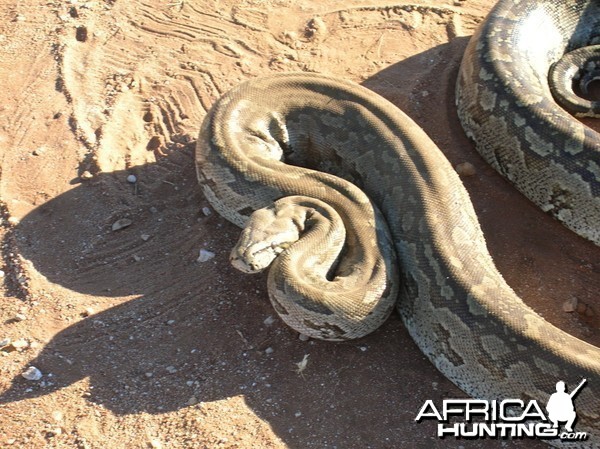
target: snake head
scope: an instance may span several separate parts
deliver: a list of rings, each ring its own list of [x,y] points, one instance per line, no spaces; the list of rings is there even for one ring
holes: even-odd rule
[[[299,239],[303,227],[295,216],[296,212],[290,207],[272,206],[255,211],[250,217],[248,222],[243,230],[237,243],[231,252],[230,261],[235,268],[246,273],[257,273],[267,268],[279,254]]]

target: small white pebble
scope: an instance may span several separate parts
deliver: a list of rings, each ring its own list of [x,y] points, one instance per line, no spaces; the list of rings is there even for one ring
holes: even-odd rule
[[[272,354],[274,351],[275,350],[271,347],[267,347],[269,348],[266,348],[264,352],[266,353],[264,354]]]
[[[202,209],[202,213],[207,217],[211,215],[212,213],[211,209],[208,207],[203,207]]]
[[[577,308],[578,304],[578,299],[575,297],[573,297],[564,302],[562,307],[564,312],[569,313],[570,313],[574,312]]]
[[[186,405],[190,406],[198,404],[199,401],[198,400],[196,397],[192,396],[186,403]]]
[[[82,313],[83,316],[85,317],[90,316],[94,314],[94,309],[90,307],[87,307]]]
[[[80,179],[84,180],[88,180],[93,178],[93,174],[92,173],[88,171],[84,171],[80,176]]]
[[[476,174],[476,169],[474,165],[469,162],[463,162],[465,163],[458,164],[455,168],[456,172],[461,176],[466,177],[472,176]]]
[[[11,344],[11,339],[9,338],[3,338],[1,339],[0,340],[0,348],[2,348]]]
[[[152,439],[149,443],[152,449],[162,449],[162,443],[157,439]]]
[[[37,381],[41,379],[42,375],[41,371],[37,368],[33,366],[30,366],[20,375],[27,380],[32,381]]]
[[[302,414],[299,410],[298,412],[295,413],[295,417],[297,418],[303,415]]]
[[[304,334],[299,334],[299,340],[306,342],[306,341],[310,340],[310,337]]]
[[[173,374],[177,372],[177,369],[176,368],[172,366],[168,366],[167,368],[166,366],[166,369],[169,374]]]
[[[24,321],[27,319],[27,316],[21,313],[17,313],[14,318],[15,320],[19,322]]]
[[[14,217],[12,216],[8,218],[8,223],[12,225],[18,225],[20,221],[17,217]]]
[[[133,184],[137,182],[137,177],[135,175],[131,174],[127,176],[127,182],[128,182]]]
[[[113,223],[112,227],[112,231],[117,231],[125,228],[131,225],[134,222],[130,219],[126,218],[122,218]]]
[[[271,326],[275,321],[275,320],[272,316],[268,316],[264,321],[264,324],[268,326]]]
[[[366,346],[362,346],[358,348],[363,352],[366,352],[368,348]]]
[[[26,349],[30,346],[29,342],[25,339],[19,339],[12,342],[12,347],[16,349],[17,350],[22,350]]]
[[[197,262],[202,262],[200,263],[206,262],[214,258],[216,254],[212,252],[204,249],[199,250],[199,256],[197,260]]]
[[[170,319],[172,320],[168,320],[166,323],[167,325],[171,325],[175,323],[177,321]]]
[[[139,262],[142,261],[142,257],[141,257],[137,255],[133,255],[133,258],[135,262]]]
[[[151,236],[148,234],[143,234],[142,233],[141,238],[143,241],[147,241],[149,240]]]
[[[0,278],[6,277],[5,276],[5,272],[2,270],[0,270]]]
[[[300,362],[296,363],[297,369],[297,373],[300,374],[306,369],[308,362],[309,354],[305,354],[303,358]]]
[[[149,378],[153,377],[153,373],[151,372],[146,372],[145,375],[148,379]]]

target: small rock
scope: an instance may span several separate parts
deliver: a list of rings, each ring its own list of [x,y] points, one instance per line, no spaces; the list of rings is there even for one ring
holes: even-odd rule
[[[269,348],[266,348],[264,352],[268,355],[273,353],[274,351],[275,350],[271,347],[267,347]]]
[[[161,441],[157,439],[152,439],[149,443],[149,444],[152,449],[162,449],[163,446],[162,445]]]
[[[55,428],[50,430],[48,433],[51,436],[57,436],[61,435],[63,431],[62,428],[58,427]]]
[[[93,315],[95,313],[93,308],[89,307],[88,307],[82,312],[82,316],[87,317]]]
[[[474,165],[469,162],[464,162],[462,163],[457,165],[455,169],[457,173],[461,176],[466,177],[472,176],[476,174],[476,170],[474,166]]]
[[[171,325],[175,323],[177,321],[170,319],[172,320],[168,320],[166,323],[167,325]]]
[[[92,173],[88,171],[84,171],[80,176],[80,179],[84,180],[88,180],[93,178],[93,174]]]
[[[25,321],[27,318],[27,316],[21,313],[17,313],[14,318],[14,320],[18,322]]]
[[[143,258],[137,255],[133,255],[133,258],[135,262],[139,262],[143,260]]]
[[[212,213],[211,209],[208,207],[203,207],[202,209],[202,213],[207,217],[211,215]]]
[[[299,410],[298,412],[295,413],[295,417],[297,418],[303,415],[302,414]]]
[[[12,342],[11,346],[15,349],[21,351],[19,350],[23,350],[29,347],[30,345],[28,341],[24,339],[20,339]]]
[[[145,375],[148,379],[149,378],[153,377],[153,373],[151,372],[146,372]]]
[[[20,375],[27,380],[32,381],[37,381],[41,379],[42,375],[41,371],[37,368],[33,366],[30,366]]]
[[[577,309],[577,305],[578,301],[576,297],[573,297],[564,302],[562,307],[564,312],[568,313],[572,313],[573,312]]]
[[[214,258],[216,254],[212,252],[204,249],[199,250],[199,257],[197,258],[197,262],[202,262],[200,263],[206,262]]]
[[[11,344],[11,339],[9,338],[2,338],[4,339],[0,339],[0,349],[2,349],[7,346]]]
[[[168,366],[167,368],[166,366],[166,370],[169,374],[173,374],[177,372],[177,369],[176,368],[172,366]]]
[[[152,237],[148,234],[143,234],[142,233],[141,238],[143,241],[147,241]]]
[[[137,182],[137,177],[135,175],[131,174],[127,176],[127,182],[131,183],[133,184]]]
[[[13,445],[16,441],[16,439],[12,438],[7,440],[6,439],[6,443],[9,445]]]
[[[308,364],[308,362],[309,354],[305,354],[302,360],[301,361],[296,363],[297,368],[296,372],[299,374],[301,374],[306,368]]]
[[[44,153],[45,149],[42,147],[39,148],[32,151],[32,155],[37,156],[38,156]]]
[[[61,411],[53,411],[51,417],[57,422],[63,421],[64,415]]]
[[[299,340],[303,341],[305,342],[310,340],[310,337],[304,334],[299,334]]]
[[[9,220],[7,220],[10,225],[18,225],[20,221],[17,217],[14,217],[12,216],[7,219]]]
[[[363,352],[365,352],[369,349],[365,346],[362,346],[358,348]]]
[[[5,272],[2,270],[0,270],[0,278],[4,278],[5,276]]]
[[[186,405],[191,406],[197,404],[199,402],[197,398],[193,396],[186,402]]]
[[[264,324],[268,326],[271,326],[275,321],[275,320],[272,316],[268,316],[264,321]]]
[[[126,218],[122,218],[113,223],[112,227],[112,231],[117,231],[125,228],[130,226],[133,222],[131,219]]]

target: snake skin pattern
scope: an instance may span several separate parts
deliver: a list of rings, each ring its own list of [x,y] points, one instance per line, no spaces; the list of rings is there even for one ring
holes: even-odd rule
[[[553,96],[558,104],[577,117],[587,117],[600,118],[600,101],[595,100],[589,88],[591,83],[600,79],[600,44],[576,49],[567,53],[550,68],[549,85]]]
[[[513,0],[499,2],[471,40],[465,52],[457,84],[457,110],[465,131],[475,142],[478,150],[489,163],[543,210],[549,212],[576,233],[600,245],[600,135],[576,120],[555,102],[549,88],[548,75],[551,67],[566,52],[600,42],[600,2],[596,0]]]
[[[555,328],[526,305],[506,283],[494,265],[466,190],[446,158],[419,126],[385,99],[354,83],[315,74],[295,73],[256,79],[241,84],[218,100],[204,120],[197,145],[196,162],[200,184],[208,200],[223,217],[245,229],[231,256],[234,264],[246,272],[258,271],[271,264],[268,281],[270,299],[281,318],[301,333],[322,339],[341,340],[361,336],[373,330],[388,316],[394,297],[405,326],[421,350],[444,375],[471,396],[490,400],[510,398],[546,401],[559,379],[574,387],[583,377],[589,381],[576,398],[577,431],[589,433],[588,441],[572,443],[553,440],[549,443],[562,447],[600,448],[600,349]],[[513,180],[525,179],[517,167],[539,167],[530,185],[538,185],[537,177],[558,173],[560,190],[544,198],[560,219],[568,215],[563,202],[570,198],[579,198],[573,206],[592,208],[598,196],[582,199],[566,188],[595,188],[593,133],[556,112],[546,135],[539,114],[530,115],[534,107],[557,109],[536,91],[547,91],[538,78],[532,79],[533,87],[522,90],[516,107],[507,106],[484,68],[496,61],[491,55],[478,61],[466,55],[459,83],[461,118],[476,129],[470,134],[476,139],[499,128],[498,142],[512,142],[523,155],[490,150]],[[509,4],[530,13],[538,10],[527,5],[547,5],[552,14],[560,14],[559,1],[500,2],[482,29],[502,18],[510,26],[521,26]],[[598,219],[593,217],[570,221],[568,225],[592,240],[598,236]],[[485,32],[480,32],[468,51],[473,53],[489,51]],[[561,157],[550,158],[551,150],[534,147],[529,143],[547,140],[557,143]],[[479,98],[465,87],[468,80],[481,82],[483,97]],[[485,105],[488,123],[466,105]],[[563,154],[592,155],[589,162],[572,162]],[[512,135],[507,130],[521,123],[523,130]],[[508,84],[530,81],[517,75]],[[505,46],[508,71],[511,48]]]

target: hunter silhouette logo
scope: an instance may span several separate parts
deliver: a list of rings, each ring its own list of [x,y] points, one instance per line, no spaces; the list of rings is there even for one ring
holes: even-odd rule
[[[573,398],[580,390],[586,382],[584,378],[579,385],[569,394],[565,392],[566,387],[565,382],[561,381],[557,382],[556,387],[556,393],[553,393],[549,399],[546,408],[549,418],[553,424],[553,428],[559,428],[559,422],[566,422],[565,429],[568,432],[573,432],[572,426],[576,418],[576,414],[573,402]]]
[[[556,392],[551,394],[545,409],[534,399],[527,401],[520,399],[488,400],[474,399],[444,399],[441,405],[436,405],[433,400],[427,400],[421,408],[415,420],[419,422],[426,419],[433,419],[437,421],[437,434],[439,438],[453,437],[460,439],[474,439],[481,438],[504,439],[522,438],[557,439],[565,441],[584,441],[588,439],[587,433],[574,431],[573,427],[577,417],[574,405],[574,399],[588,380],[584,379],[570,393],[566,393],[566,384],[562,380],[556,383]],[[564,423],[564,430],[560,430],[560,423]]]

